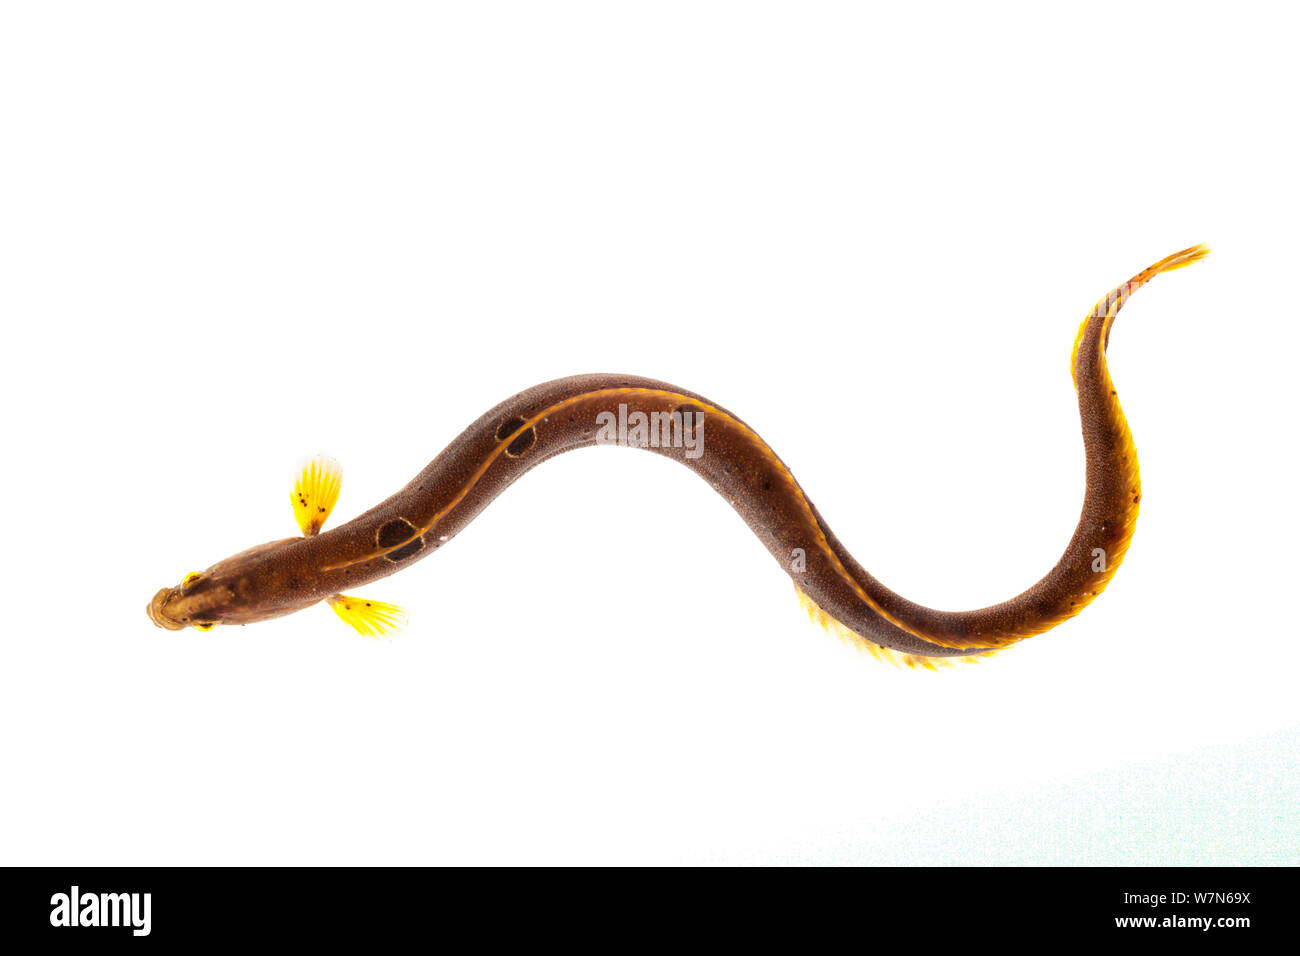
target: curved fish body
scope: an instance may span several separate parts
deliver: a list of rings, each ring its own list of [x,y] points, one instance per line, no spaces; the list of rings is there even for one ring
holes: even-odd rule
[[[169,629],[255,623],[326,601],[362,633],[385,634],[401,623],[401,609],[346,593],[422,560],[451,539],[510,484],[553,455],[597,444],[629,445],[675,459],[702,477],[737,511],[793,581],[812,616],[868,648],[889,650],[906,663],[925,666],[939,659],[980,656],[1042,632],[1077,614],[1105,588],[1129,548],[1141,496],[1136,451],[1104,359],[1112,323],[1129,296],[1156,275],[1191,264],[1209,253],[1197,245],[1161,260],[1112,291],[1083,319],[1070,363],[1079,404],[1086,460],[1086,488],[1080,521],[1059,562],[1032,587],[1002,603],[973,611],[951,612],[926,608],[891,591],[866,571],[840,542],[784,462],[747,423],[721,405],[687,389],[639,376],[607,374],[579,375],[539,384],[501,403],[477,419],[400,491],[360,516],[327,532],[321,529],[338,495],[339,473],[333,461],[318,458],[305,469],[293,491],[293,503],[302,536],[259,545],[186,577],[179,586],[161,589],[147,608],[154,623]]]

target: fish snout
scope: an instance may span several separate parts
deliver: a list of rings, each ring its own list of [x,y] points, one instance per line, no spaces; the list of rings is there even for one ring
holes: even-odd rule
[[[163,607],[173,594],[173,588],[162,588],[147,606],[147,612],[150,619],[156,626],[172,631],[183,630],[185,625],[175,621],[166,615]]]

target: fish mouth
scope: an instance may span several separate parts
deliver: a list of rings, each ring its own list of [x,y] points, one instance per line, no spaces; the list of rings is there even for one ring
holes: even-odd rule
[[[173,620],[165,614],[163,608],[168,599],[172,596],[173,588],[162,588],[147,606],[147,612],[151,621],[157,626],[164,629],[174,631],[183,630],[185,625]]]

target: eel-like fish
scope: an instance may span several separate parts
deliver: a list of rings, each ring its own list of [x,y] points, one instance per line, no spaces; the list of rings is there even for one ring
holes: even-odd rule
[[[674,385],[630,375],[594,374],[573,376],[537,385],[499,404],[474,422],[400,491],[354,520],[327,532],[321,530],[338,497],[341,473],[333,459],[316,458],[305,467],[293,490],[293,505],[302,536],[257,545],[157,592],[147,609],[154,624],[171,630],[253,623],[288,614],[324,601],[362,634],[382,635],[400,626],[406,616],[398,607],[352,595],[353,589],[403,569],[439,549],[517,478],[553,455],[599,443],[640,447],[677,460],[704,478],[731,504],[792,579],[811,617],[868,649],[910,665],[928,667],[942,659],[979,657],[1044,631],[1079,613],[1104,589],[1124,558],[1136,523],[1141,492],[1135,446],[1104,359],[1112,323],[1129,296],[1156,275],[1194,263],[1210,252],[1200,244],[1162,259],[1112,291],[1083,319],[1070,361],[1079,404],[1086,459],[1086,487],[1081,517],[1061,559],[1040,581],[1014,598],[976,611],[946,612],[923,607],[889,590],[866,571],[836,537],[786,465],[749,425],[719,404]]]

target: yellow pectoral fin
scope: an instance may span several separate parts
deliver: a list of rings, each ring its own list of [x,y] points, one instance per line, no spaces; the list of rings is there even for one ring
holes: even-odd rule
[[[314,536],[320,531],[337,501],[341,484],[341,467],[335,459],[324,456],[317,456],[305,464],[293,488],[292,501],[296,520],[304,536]]]
[[[401,608],[390,604],[342,594],[338,594],[326,600],[340,618],[364,636],[373,637],[389,636],[402,628],[407,622],[406,612]]]

